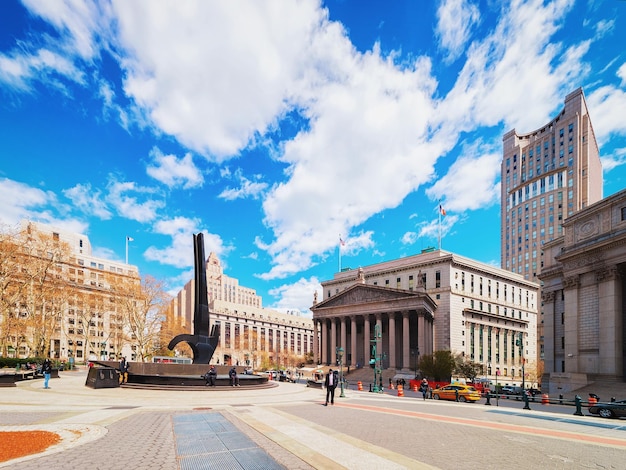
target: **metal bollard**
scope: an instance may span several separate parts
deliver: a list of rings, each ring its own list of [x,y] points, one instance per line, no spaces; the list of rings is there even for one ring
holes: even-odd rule
[[[578,416],[582,416],[582,401],[580,396],[578,395],[575,396],[575,402],[576,410],[574,414],[574,415]]]
[[[491,406],[490,397],[490,393],[487,393],[486,396],[486,400],[485,405],[487,405]]]
[[[528,393],[524,393],[523,399],[524,399],[525,404],[523,408],[525,410],[530,410],[529,402],[529,398],[527,394]]]

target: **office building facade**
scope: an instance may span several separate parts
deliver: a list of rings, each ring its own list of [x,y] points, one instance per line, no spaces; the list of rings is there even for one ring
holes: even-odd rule
[[[23,283],[26,278],[20,278],[21,273],[26,273],[34,263],[41,266],[45,261],[45,274],[41,271],[26,279],[31,284],[27,290],[10,292],[3,290],[3,307],[0,313],[0,322],[3,332],[3,353],[16,357],[28,357],[36,353],[43,353],[61,361],[110,360],[125,354],[130,360],[136,360],[135,351],[124,328],[123,316],[119,309],[119,298],[112,286],[121,285],[138,285],[140,281],[138,267],[93,256],[90,240],[86,235],[72,232],[50,225],[24,220],[17,238],[21,244],[21,267],[17,266],[7,275],[16,276],[17,284]],[[47,344],[43,348],[23,339],[39,336],[40,341],[45,340]]]
[[[527,280],[536,281],[541,269],[543,244],[562,235],[562,221],[580,210],[602,199],[602,169],[596,140],[582,88],[567,95],[563,108],[556,118],[537,130],[526,134],[518,134],[514,129],[503,135],[503,158],[501,166],[501,267],[521,275]]]

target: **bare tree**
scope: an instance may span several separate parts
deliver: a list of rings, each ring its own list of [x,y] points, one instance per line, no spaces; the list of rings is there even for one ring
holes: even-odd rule
[[[10,342],[13,348],[22,348],[27,355],[46,356],[50,355],[50,342],[55,332],[59,329],[66,302],[66,281],[63,275],[63,266],[69,258],[69,246],[53,236],[35,230],[30,224],[18,232],[6,232],[1,235],[0,248],[0,278],[3,284],[0,291],[2,315],[2,342],[3,354],[7,352]]]
[[[116,283],[112,288],[115,292],[119,303],[118,311],[122,317],[128,343],[133,347],[137,357],[142,362],[154,355],[160,344],[160,334],[161,326],[165,320],[167,307],[170,298],[164,289],[163,283],[150,276],[146,276],[141,279],[129,278]]]

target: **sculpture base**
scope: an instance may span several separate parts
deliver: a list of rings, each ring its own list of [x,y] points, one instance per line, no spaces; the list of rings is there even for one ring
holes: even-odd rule
[[[129,362],[128,386],[138,386],[128,388],[138,388],[147,384],[150,388],[169,387],[174,387],[178,390],[183,389],[190,389],[197,390],[201,388],[211,389],[206,384],[204,376],[209,369],[209,365],[197,364],[144,363],[138,362]],[[239,382],[241,386],[246,388],[257,387],[268,387],[268,377],[243,373],[243,367],[237,367]],[[219,366],[215,366],[217,372],[216,387],[231,387],[230,380],[228,373],[232,366]],[[91,361],[96,365],[108,369],[118,369],[119,363],[115,361]]]

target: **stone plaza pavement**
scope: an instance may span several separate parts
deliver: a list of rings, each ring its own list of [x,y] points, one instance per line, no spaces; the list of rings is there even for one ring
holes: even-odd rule
[[[0,430],[46,430],[58,433],[63,440],[43,453],[0,463],[0,468],[23,469],[208,469],[340,469],[424,469],[491,468],[626,469],[626,420],[607,420],[590,416],[574,416],[572,407],[532,403],[531,410],[523,410],[520,402],[501,400],[498,406],[484,406],[484,401],[472,404],[424,400],[409,392],[403,398],[391,393],[377,394],[347,390],[343,399],[337,389],[334,406],[323,407],[325,391],[300,384],[280,383],[274,388],[253,390],[234,388],[182,391],[145,390],[125,388],[95,390],[84,386],[87,371],[60,372],[60,377],[51,381],[51,389],[45,391],[41,380],[22,381],[16,388],[0,388]]]

